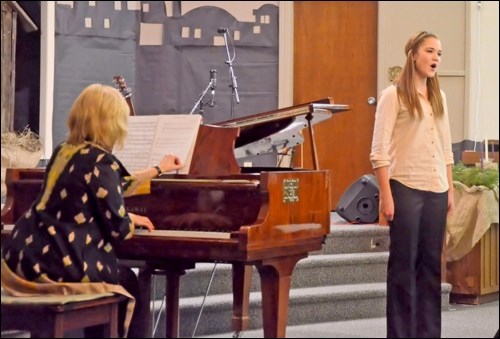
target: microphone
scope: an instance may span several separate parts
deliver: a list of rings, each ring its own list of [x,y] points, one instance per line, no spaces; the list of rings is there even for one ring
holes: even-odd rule
[[[211,98],[209,103],[209,107],[214,107],[215,105],[215,96],[216,80],[216,76],[217,72],[215,69],[211,69],[210,72],[210,76],[211,94]]]
[[[228,30],[228,28],[219,27],[217,31],[218,33],[223,34],[221,33],[226,33]]]
[[[216,76],[217,70],[213,69],[211,69],[210,72],[210,78],[211,88],[214,89],[216,88]]]

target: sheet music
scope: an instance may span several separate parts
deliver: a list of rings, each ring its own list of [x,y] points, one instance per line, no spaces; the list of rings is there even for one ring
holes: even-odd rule
[[[154,165],[158,163],[163,156],[167,154],[176,154],[185,165],[178,173],[188,173],[194,146],[201,121],[201,115],[148,115],[146,116],[130,116],[128,124],[128,134],[123,149],[117,150],[113,152],[128,170],[130,172],[141,170]]]

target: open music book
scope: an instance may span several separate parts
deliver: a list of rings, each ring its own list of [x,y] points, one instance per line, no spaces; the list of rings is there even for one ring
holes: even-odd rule
[[[201,115],[195,114],[193,115],[156,115],[130,116],[128,123],[128,134],[123,149],[113,151],[113,153],[122,163],[130,173],[150,167],[158,163],[163,156],[167,154],[173,154],[178,155],[181,160],[185,165],[178,173],[184,174],[188,173],[198,132],[199,127],[201,123]]]

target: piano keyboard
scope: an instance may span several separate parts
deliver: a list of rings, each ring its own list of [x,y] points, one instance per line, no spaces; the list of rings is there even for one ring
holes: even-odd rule
[[[150,232],[146,229],[134,229],[134,235],[145,236],[170,237],[174,237],[179,238],[179,237],[192,238],[217,239],[230,239],[230,232],[219,232],[197,231],[169,230],[155,230]],[[3,224],[2,230],[8,231],[12,231],[14,227],[14,224]]]
[[[194,238],[217,239],[230,239],[230,232],[219,232],[197,231],[170,230],[155,230],[150,232],[146,229],[135,229],[134,235],[146,236],[169,237],[173,237]]]

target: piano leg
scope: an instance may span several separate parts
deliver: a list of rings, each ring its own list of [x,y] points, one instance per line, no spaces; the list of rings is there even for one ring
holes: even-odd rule
[[[140,317],[136,323],[139,328],[136,331],[136,333],[141,333],[136,337],[142,337],[151,338],[152,336],[151,303],[151,277],[154,270],[149,267],[146,264],[145,267],[139,269],[138,279],[140,292],[136,297],[136,305],[134,311],[134,317]]]
[[[195,267],[195,263],[191,262],[181,262],[164,262],[160,263],[154,262],[147,262],[144,268],[139,271],[139,285],[141,289],[141,300],[136,300],[136,308],[134,312],[139,312],[143,326],[140,333],[144,333],[143,338],[153,338],[153,333],[151,312],[155,311],[150,309],[151,298],[151,283],[152,275],[164,274],[166,278],[165,294],[166,296],[166,312],[165,316],[166,328],[166,338],[179,338],[179,305],[180,277],[185,274],[187,269],[191,269]]]
[[[255,264],[259,272],[261,281],[262,301],[262,311],[264,335],[265,338],[284,338],[286,335],[286,329],[288,314],[289,293],[292,273],[297,262],[303,258],[307,257],[308,253],[298,254],[299,255],[275,258],[264,260],[260,263]]]
[[[166,293],[167,299],[166,306],[166,338],[178,338],[179,330],[179,304],[180,282],[180,278],[185,272],[184,270],[174,271],[170,270],[166,275]]]
[[[180,286],[180,277],[185,274],[186,270],[194,268],[196,263],[192,262],[185,262],[182,261],[178,262],[171,262],[161,268],[165,271],[166,279],[166,319],[165,317],[166,325],[166,338],[179,338],[179,308]]]
[[[235,332],[241,332],[249,328],[249,299],[252,279],[253,271],[253,267],[240,262],[236,263],[233,263],[232,268],[233,290],[233,306],[232,327]]]

